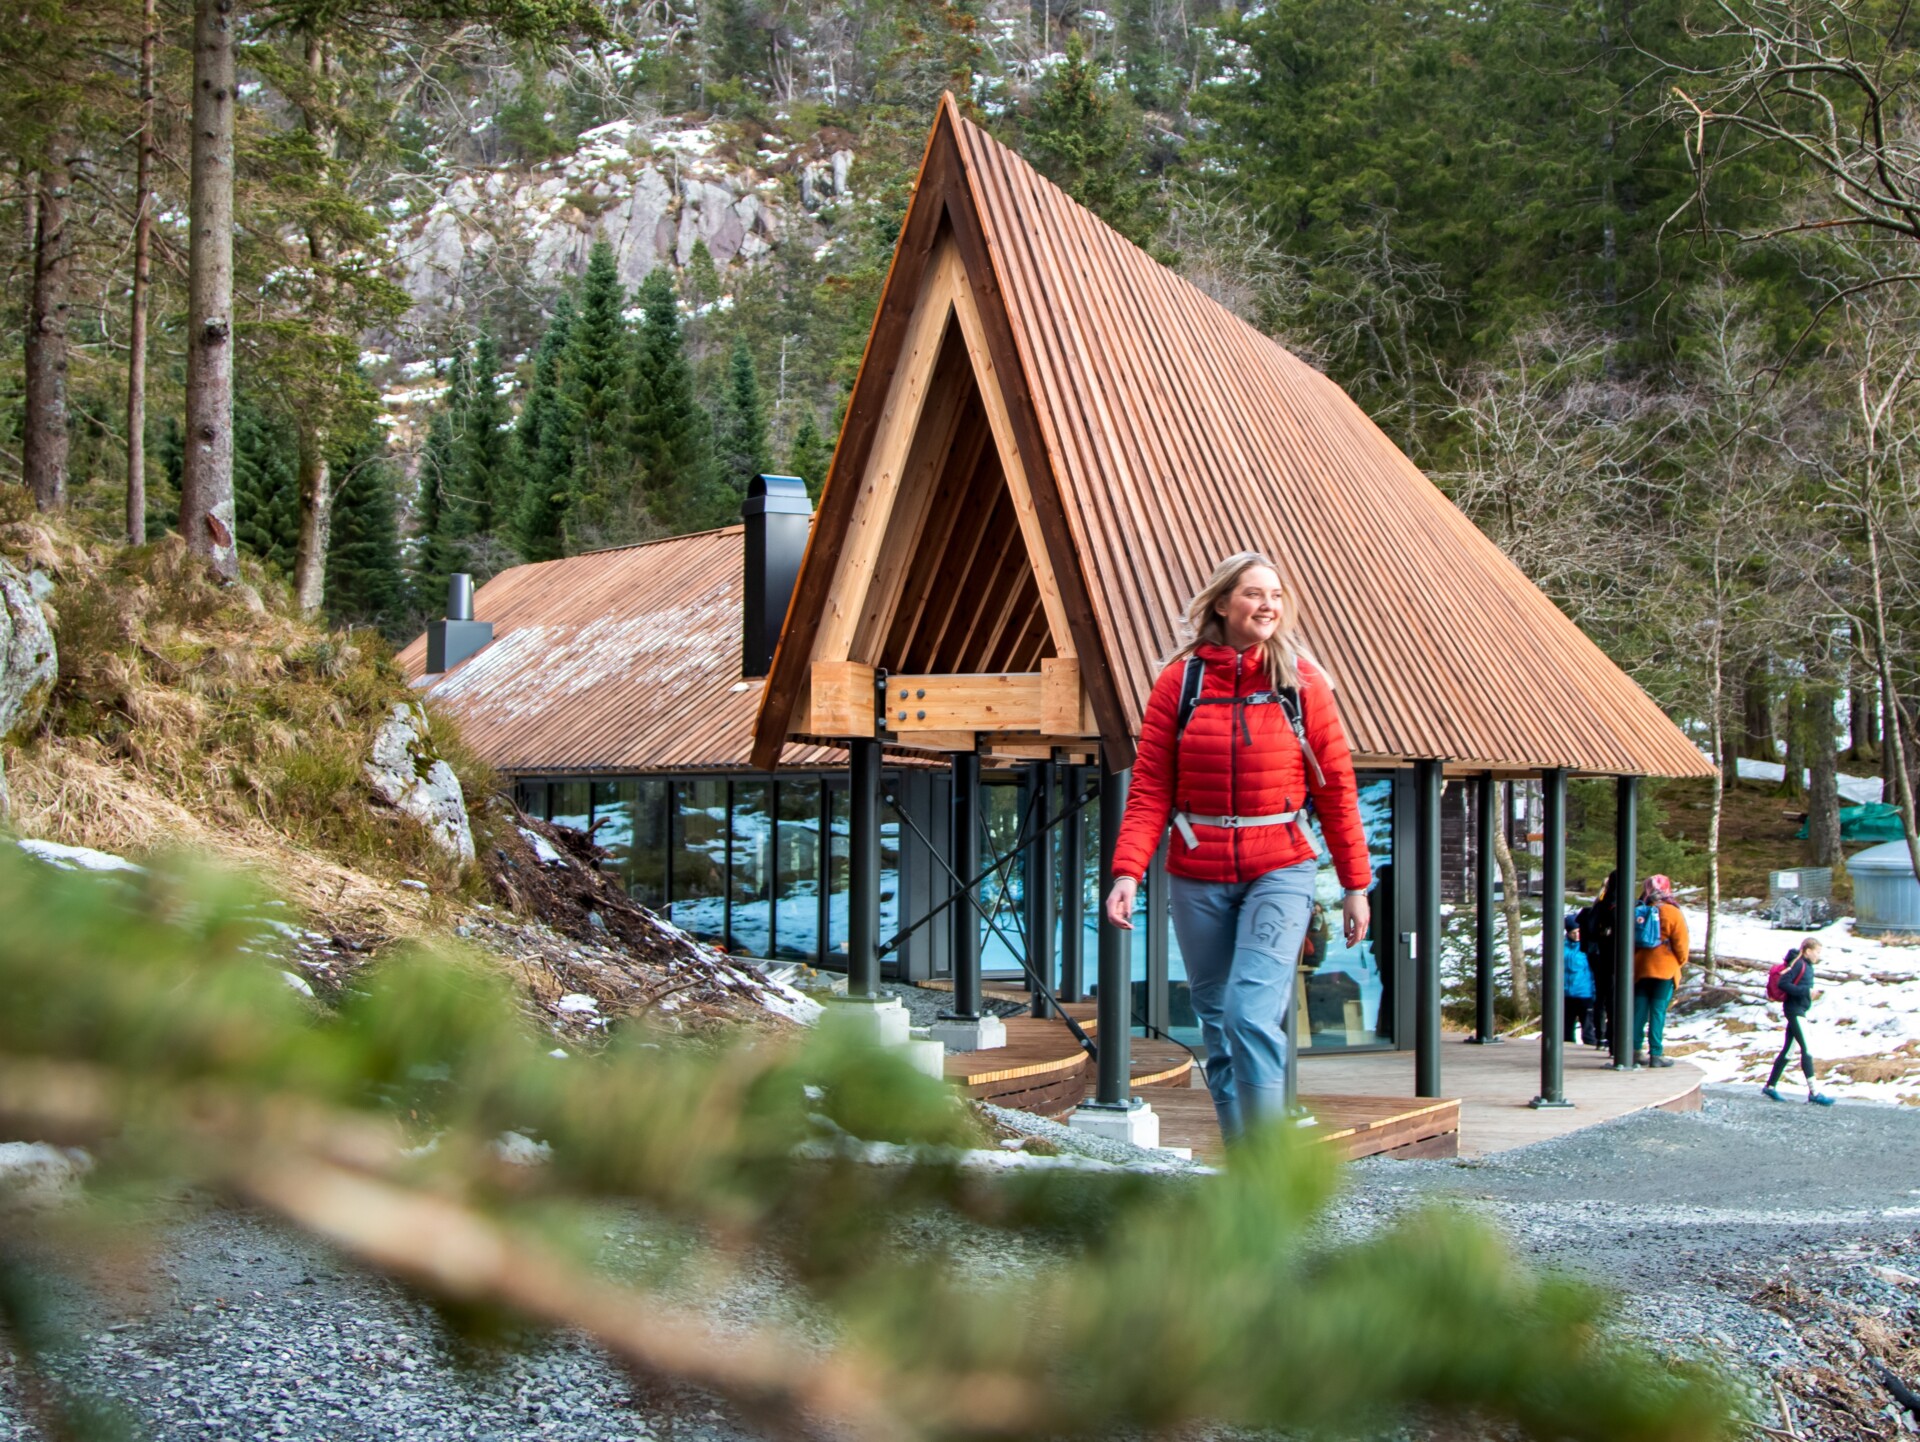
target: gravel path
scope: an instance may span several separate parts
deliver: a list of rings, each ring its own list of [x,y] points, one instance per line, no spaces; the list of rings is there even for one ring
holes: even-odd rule
[[[1920,1111],[1863,1104],[1824,1109],[1766,1103],[1749,1092],[1712,1089],[1700,1114],[1640,1113],[1520,1151],[1473,1163],[1367,1161],[1354,1166],[1331,1225],[1361,1231],[1427,1198],[1450,1197],[1495,1219],[1522,1251],[1542,1262],[1584,1271],[1621,1291],[1631,1327],[1674,1349],[1707,1349],[1747,1365],[1757,1384],[1783,1380],[1803,1436],[1823,1442],[1902,1435],[1891,1407],[1866,1381],[1862,1352],[1920,1363]],[[530,1339],[480,1358],[450,1339],[430,1310],[396,1286],[343,1265],[322,1248],[249,1216],[182,1206],[151,1272],[116,1271],[104,1299],[68,1299],[79,1341],[62,1368],[123,1400],[143,1435],[165,1439],[481,1439],[576,1442],[650,1438],[729,1442],[758,1436],[701,1395],[641,1389],[584,1343],[570,1338]],[[709,1302],[719,1325],[745,1325],[790,1301],[777,1282],[761,1281]],[[28,1439],[11,1371],[0,1361],[0,1439]],[[994,1238],[974,1261],[983,1274],[1022,1264],[1024,1244]],[[647,1245],[642,1232],[613,1227],[608,1246],[625,1255]]]

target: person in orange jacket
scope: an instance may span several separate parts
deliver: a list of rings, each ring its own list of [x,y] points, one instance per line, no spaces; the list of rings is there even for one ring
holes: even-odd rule
[[[1671,880],[1666,875],[1653,875],[1644,883],[1640,902],[1634,909],[1634,1044],[1636,1065],[1659,1067],[1672,1067],[1673,1061],[1664,1055],[1664,1023],[1689,952],[1689,938],[1685,918],[1673,901]],[[1649,934],[1657,930],[1658,939],[1652,944],[1644,944]]]

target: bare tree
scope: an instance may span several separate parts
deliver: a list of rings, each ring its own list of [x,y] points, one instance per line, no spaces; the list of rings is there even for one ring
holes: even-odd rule
[[[130,546],[144,542],[146,531],[145,450],[147,333],[151,275],[151,249],[154,203],[151,168],[155,149],[155,54],[157,43],[157,0],[144,0],[140,47],[138,93],[140,115],[137,144],[127,399],[127,458],[126,537]]]

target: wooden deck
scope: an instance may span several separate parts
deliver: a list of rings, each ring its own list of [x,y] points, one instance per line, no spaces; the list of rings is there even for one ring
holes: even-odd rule
[[[1009,1043],[1003,1048],[947,1056],[946,1075],[970,1097],[1059,1119],[1091,1094],[1094,1072],[1090,1057],[1058,1020],[1015,1016],[1005,1019]],[[1461,1103],[1453,1100],[1314,1094],[1302,1099],[1319,1121],[1313,1139],[1339,1148],[1347,1158],[1386,1154],[1402,1157],[1451,1157],[1458,1153]],[[1164,1146],[1190,1148],[1198,1159],[1219,1160],[1222,1142],[1210,1095],[1199,1082],[1191,1055],[1176,1043],[1135,1037],[1130,1046],[1132,1090],[1149,1093],[1148,1100],[1161,1119],[1161,1139]],[[1091,1034],[1098,1036],[1093,1003],[1074,1003],[1064,1008]]]

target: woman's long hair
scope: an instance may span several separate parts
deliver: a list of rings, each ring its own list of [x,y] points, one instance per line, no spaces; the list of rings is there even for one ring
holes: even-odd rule
[[[1184,621],[1192,639],[1170,659],[1177,661],[1188,657],[1202,644],[1228,645],[1224,620],[1214,608],[1218,602],[1232,593],[1245,572],[1255,566],[1264,566],[1278,574],[1278,570],[1267,556],[1254,551],[1242,551],[1222,561],[1199,592],[1190,600]],[[1271,686],[1299,686],[1298,661],[1307,654],[1299,628],[1298,600],[1291,591],[1283,588],[1278,622],[1270,638],[1261,645],[1262,659]]]

